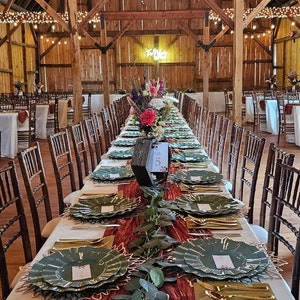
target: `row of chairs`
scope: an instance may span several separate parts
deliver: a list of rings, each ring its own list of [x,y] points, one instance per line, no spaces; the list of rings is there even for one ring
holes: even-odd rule
[[[279,252],[279,243],[282,242],[290,251],[294,257],[293,272],[291,284],[291,289],[295,299],[299,299],[299,287],[300,235],[299,231],[300,203],[300,170],[292,167],[295,156],[278,147],[274,143],[270,143],[268,151],[261,199],[256,201],[257,180],[266,139],[247,131],[222,115],[211,112],[206,108],[200,106],[190,99],[188,111],[194,111],[193,117],[187,115],[187,120],[201,143],[206,149],[214,164],[218,166],[225,179],[229,184],[233,197],[240,199],[246,203],[248,220],[260,241],[267,245],[267,249],[277,256]],[[254,205],[258,206],[260,212],[258,224],[254,226]],[[222,159],[219,152],[221,148],[225,154]],[[291,235],[286,236],[289,231]]]

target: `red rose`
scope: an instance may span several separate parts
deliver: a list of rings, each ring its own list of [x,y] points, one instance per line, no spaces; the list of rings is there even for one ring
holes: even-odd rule
[[[157,90],[156,86],[150,86],[150,95],[151,97],[155,97],[157,94]]]
[[[151,126],[155,123],[156,117],[156,116],[155,112],[151,109],[146,109],[140,116],[140,120],[142,124],[147,126]]]

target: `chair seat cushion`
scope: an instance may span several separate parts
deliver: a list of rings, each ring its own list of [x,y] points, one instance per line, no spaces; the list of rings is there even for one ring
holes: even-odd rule
[[[61,219],[61,217],[56,217],[58,218],[54,218],[47,223],[42,230],[41,234],[43,238],[48,238],[52,232],[55,228],[58,223]]]

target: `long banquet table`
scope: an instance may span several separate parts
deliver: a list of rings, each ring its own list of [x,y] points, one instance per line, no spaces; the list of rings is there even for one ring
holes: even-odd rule
[[[99,223],[93,224],[82,223],[67,214],[61,220],[34,259],[32,265],[47,256],[58,240],[63,239],[93,239],[101,237],[113,237],[113,244],[115,248],[126,253],[132,269],[130,275],[143,260],[132,260],[128,246],[135,236],[135,229],[142,222],[137,213],[112,218],[109,224],[118,224],[120,227],[105,227]],[[117,168],[121,166],[128,166],[128,159],[118,159],[112,154],[119,150],[127,153],[133,149],[123,146],[134,138],[129,136],[130,130],[125,130],[133,125],[128,125],[116,140],[114,144],[104,156],[94,172],[94,177],[100,169],[104,175],[110,177],[109,183],[96,180],[87,180],[82,190],[82,195],[105,195],[117,193],[119,196],[132,198],[141,197],[143,204],[145,200],[135,179],[123,179],[118,181],[118,174],[112,172],[108,175],[104,171],[108,168]],[[242,215],[237,212],[237,217],[240,227],[232,229],[193,229],[192,232],[204,235],[201,239],[220,238],[226,240],[227,239],[244,242],[257,246],[260,251],[264,251],[250,226]],[[178,270],[170,275],[177,278],[176,282],[165,283],[161,289],[170,295],[169,299],[176,300],[187,298],[193,300],[209,300],[209,296],[200,296],[195,294],[193,285],[197,277]],[[268,283],[277,299],[294,300],[287,285],[270,261],[268,269],[262,276],[257,275],[254,279],[248,281]],[[124,289],[124,283],[128,280],[128,276],[109,287],[107,291],[97,290],[78,293],[78,299],[110,299],[114,296],[126,293]],[[177,211],[176,218],[172,225],[165,228],[166,232],[180,243],[198,238],[191,235],[184,218],[181,213]],[[21,300],[43,299],[38,293],[34,295],[32,290],[28,290],[28,279],[26,272],[7,299],[12,300],[23,299]],[[164,188],[164,199],[171,203],[183,194],[189,194],[194,192],[184,190],[183,185],[177,183],[169,176],[167,182],[163,183]],[[230,194],[221,180],[214,192],[216,184],[206,191],[204,186],[200,193],[213,195],[219,194],[230,198]],[[191,162],[188,158],[186,163],[172,162],[169,169],[169,174],[175,174],[183,166],[184,170],[191,168]],[[199,164],[198,169],[216,171],[215,166],[208,160],[205,166]],[[187,139],[182,136],[175,143],[187,142],[198,143],[195,139]],[[174,147],[174,140],[178,133],[178,131],[169,133],[169,141]],[[166,257],[172,255],[172,251],[167,250],[166,252],[159,252],[157,257]],[[172,155],[181,155],[182,151],[172,151]],[[53,299],[58,295],[54,293],[46,299]],[[200,146],[200,154],[205,155],[205,150]],[[192,135],[191,131],[185,131],[185,136]],[[139,206],[137,212],[144,208]]]

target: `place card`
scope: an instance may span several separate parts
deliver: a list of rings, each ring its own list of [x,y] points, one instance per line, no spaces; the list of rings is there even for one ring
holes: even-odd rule
[[[120,177],[120,174],[118,173],[114,174],[109,174],[109,175],[111,179],[115,179]]]
[[[91,269],[89,264],[85,265],[75,266],[72,266],[72,280],[74,281],[78,280],[82,280],[87,279],[92,277],[91,274]]]
[[[191,181],[198,181],[196,182],[201,181],[201,176],[191,176]]]
[[[106,205],[101,207],[101,211],[102,213],[113,212],[114,210],[114,206],[112,205]]]
[[[197,203],[198,210],[202,211],[206,211],[211,210],[211,208],[210,204],[206,203]]]
[[[213,259],[217,269],[233,269],[235,268],[232,261],[230,256],[228,255],[212,255]]]

